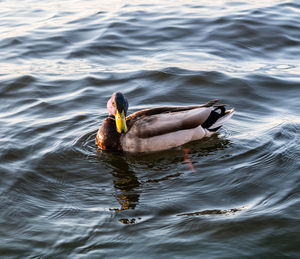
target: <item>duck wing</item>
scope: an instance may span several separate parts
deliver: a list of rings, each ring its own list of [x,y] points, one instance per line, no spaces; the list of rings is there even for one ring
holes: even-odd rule
[[[159,136],[170,133],[178,131],[190,129],[195,128],[205,122],[208,118],[210,114],[213,109],[212,107],[203,107],[187,110],[174,112],[169,112],[151,115],[142,117],[129,123],[130,126],[129,133],[139,138],[150,138],[155,136]]]
[[[201,105],[191,106],[173,106],[159,107],[148,109],[143,109],[145,110],[138,111],[126,117],[126,119],[128,122],[133,121],[142,117],[166,113],[175,112],[186,111],[198,108],[209,107],[211,107],[215,105],[219,100],[220,99],[213,99],[215,100],[211,100],[206,103]]]
[[[206,122],[210,115],[212,110],[221,105],[214,105],[219,101],[217,99],[207,102],[206,104],[194,106],[170,107],[161,107],[139,111],[131,115],[126,118],[130,135],[134,135],[139,138],[148,138],[178,131],[183,130],[191,129],[197,127],[202,124]]]

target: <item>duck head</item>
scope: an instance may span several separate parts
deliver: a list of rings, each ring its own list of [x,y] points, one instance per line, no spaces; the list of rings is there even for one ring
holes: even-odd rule
[[[116,129],[118,133],[125,133],[128,131],[126,123],[126,118],[128,107],[128,102],[124,95],[123,94],[119,92],[115,92],[109,100],[108,99],[107,105],[107,109],[109,113],[110,117],[112,115],[115,117]]]

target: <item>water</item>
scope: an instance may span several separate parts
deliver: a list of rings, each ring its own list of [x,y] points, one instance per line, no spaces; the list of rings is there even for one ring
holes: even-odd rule
[[[0,212],[0,258],[133,258],[232,258],[251,257],[268,258],[299,257],[300,211],[299,195],[300,173],[300,101],[300,18],[300,6],[298,1],[271,0],[267,1],[143,1],[105,1],[50,1],[25,1],[0,1],[0,107],[1,171],[0,186],[1,199]],[[219,98],[237,111],[231,120],[216,136],[191,143],[177,149],[151,154],[132,155],[97,151],[94,134],[106,116],[106,102],[114,91],[122,91],[129,99],[131,113],[143,108],[167,105],[189,105],[203,103],[210,99]],[[190,149],[188,158],[192,164],[194,172],[186,160],[183,148]]]

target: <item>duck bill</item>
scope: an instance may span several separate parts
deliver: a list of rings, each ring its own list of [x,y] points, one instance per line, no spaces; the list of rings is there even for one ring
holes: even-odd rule
[[[121,113],[121,115],[118,110],[116,112],[115,119],[117,132],[121,134],[122,133],[126,133],[128,131],[126,123],[126,118],[123,110]]]

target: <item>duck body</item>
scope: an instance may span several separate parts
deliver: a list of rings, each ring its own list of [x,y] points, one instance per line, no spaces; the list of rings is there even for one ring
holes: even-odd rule
[[[104,150],[115,150],[129,152],[149,152],[165,150],[180,146],[191,141],[197,140],[205,137],[209,137],[217,131],[234,113],[234,109],[226,110],[224,105],[215,105],[219,100],[211,100],[205,104],[196,106],[166,107],[161,107],[142,110],[123,118],[125,126],[123,128],[119,128],[117,120],[121,117],[113,115],[115,111],[109,110],[110,114],[98,130],[96,137],[96,141],[99,147]],[[108,102],[107,107],[117,106],[114,98],[121,93],[115,93]],[[125,115],[127,111],[120,110],[116,113]],[[124,96],[125,104],[127,101]]]

